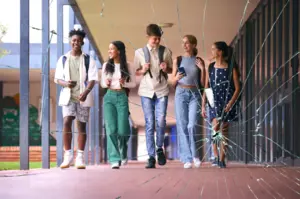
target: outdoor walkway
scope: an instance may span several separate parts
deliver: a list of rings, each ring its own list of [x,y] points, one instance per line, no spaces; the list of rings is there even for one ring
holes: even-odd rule
[[[195,198],[224,199],[260,198],[265,199],[284,198],[289,199],[300,198],[300,167],[266,167],[233,163],[229,164],[227,169],[212,168],[209,163],[203,164],[200,169],[183,169],[179,162],[169,162],[166,166],[151,170],[144,169],[144,163],[129,163],[129,165],[117,170],[110,169],[109,165],[94,166],[90,166],[85,170],[77,170],[73,168],[62,170],[58,168],[47,170],[13,171],[0,171],[0,199],[18,198],[25,199],[93,199],[147,199],[172,198],[191,199]]]

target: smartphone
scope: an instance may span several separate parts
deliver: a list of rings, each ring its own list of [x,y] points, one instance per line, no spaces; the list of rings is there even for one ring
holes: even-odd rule
[[[182,76],[186,76],[186,73],[184,67],[179,67],[178,70],[179,73],[182,74],[184,75]]]
[[[77,81],[71,81],[69,82],[73,85],[76,85],[77,83]]]

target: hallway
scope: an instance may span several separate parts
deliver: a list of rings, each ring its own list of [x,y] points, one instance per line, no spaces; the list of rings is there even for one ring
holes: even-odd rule
[[[296,199],[300,197],[300,167],[276,167],[256,165],[248,165],[230,162],[227,169],[212,168],[209,163],[205,163],[198,169],[183,169],[181,164],[177,162],[171,161],[164,167],[157,167],[157,169],[149,170],[144,170],[144,163],[132,163],[118,170],[112,170],[109,165],[90,166],[85,170],[77,170],[73,168],[62,170],[58,168],[47,170],[13,171],[0,171],[0,183],[1,187],[0,192],[1,198],[9,199],[12,198],[28,198],[33,199],[37,198],[50,199],[56,198],[73,199],[80,199],[84,198],[89,199],[99,198],[104,199],[134,199],[139,198],[144,199],[153,198],[158,199],[169,198],[192,199],[196,198],[221,199],[250,199],[254,198],[258,199],[272,199],[277,198]]]

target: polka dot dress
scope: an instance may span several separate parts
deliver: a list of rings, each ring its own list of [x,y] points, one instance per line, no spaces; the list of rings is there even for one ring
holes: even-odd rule
[[[215,108],[210,107],[209,112],[211,122],[214,118],[221,119],[223,108],[224,110],[226,106],[232,97],[234,93],[234,88],[230,85],[229,76],[229,69],[225,68],[215,68],[212,64],[209,74],[209,79],[210,85],[213,91]],[[223,122],[237,121],[238,117],[237,116],[237,108],[235,104],[228,113],[224,113]],[[228,91],[229,88],[229,93]]]

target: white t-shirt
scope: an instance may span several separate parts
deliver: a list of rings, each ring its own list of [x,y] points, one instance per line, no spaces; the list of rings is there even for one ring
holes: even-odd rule
[[[130,81],[128,82],[125,81],[125,84],[121,87],[119,80],[121,79],[121,74],[120,65],[119,63],[115,63],[114,66],[115,66],[115,70],[113,74],[106,73],[106,67],[108,63],[106,63],[108,62],[104,63],[102,69],[101,86],[104,88],[108,88],[106,81],[107,79],[111,79],[111,84],[109,88],[114,89],[120,89],[123,87],[129,88],[133,88],[136,87],[136,82],[134,70],[132,67],[128,66],[129,73],[130,77]]]

